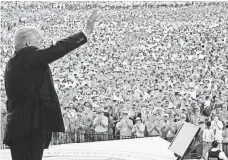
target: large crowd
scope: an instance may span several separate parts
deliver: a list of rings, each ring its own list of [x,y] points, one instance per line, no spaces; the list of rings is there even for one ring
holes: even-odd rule
[[[87,15],[95,8],[101,10],[101,16],[92,36],[88,37],[88,43],[50,65],[53,75],[55,88],[60,99],[65,126],[67,132],[78,131],[84,133],[105,133],[112,135],[145,137],[145,135],[154,136],[160,136],[168,140],[173,138],[183,122],[189,122],[202,127],[201,141],[207,143],[215,139],[220,142],[228,140],[228,49],[227,45],[228,31],[228,2],[222,2],[143,2],[10,2],[3,2],[1,8],[2,12],[1,31],[1,95],[3,131],[6,118],[4,83],[4,70],[7,62],[14,52],[13,41],[13,35],[18,27],[26,25],[35,25],[42,30],[43,46],[48,46],[63,38],[79,31],[85,26]],[[208,136],[209,131],[213,129],[213,136]]]

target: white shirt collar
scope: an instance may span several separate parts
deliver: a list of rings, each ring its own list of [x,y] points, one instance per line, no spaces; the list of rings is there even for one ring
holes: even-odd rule
[[[220,150],[217,148],[213,148],[210,150],[214,152]]]

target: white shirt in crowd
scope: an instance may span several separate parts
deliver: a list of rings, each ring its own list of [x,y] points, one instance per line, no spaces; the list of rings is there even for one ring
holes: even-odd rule
[[[217,141],[222,142],[223,137],[222,134],[223,125],[222,121],[218,121],[220,120],[216,121],[212,121],[211,126],[212,128],[215,132],[215,140],[219,140]]]
[[[109,131],[108,130],[108,118],[104,116],[100,116],[102,117],[96,117],[94,120],[93,124],[95,127],[95,132],[100,133]]]
[[[202,137],[204,142],[210,142],[214,141],[215,136],[214,135],[214,131],[211,129],[209,129],[205,128],[203,132],[203,136]]]
[[[135,124],[132,129],[132,134],[133,132],[135,136],[140,137],[144,137],[145,125],[142,123],[138,123],[140,124]]]
[[[131,136],[131,133],[133,125],[132,119],[131,121],[128,117],[127,119],[123,119],[119,122],[118,122],[116,126],[118,130],[119,128],[120,131],[120,136]]]

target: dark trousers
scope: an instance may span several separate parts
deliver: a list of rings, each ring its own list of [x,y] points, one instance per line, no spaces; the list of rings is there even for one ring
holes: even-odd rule
[[[12,140],[12,144],[10,147],[11,152],[12,160],[42,160],[43,153],[44,147],[45,138],[44,137],[44,133],[39,129],[33,129],[32,132],[24,136],[18,137],[14,137]]]

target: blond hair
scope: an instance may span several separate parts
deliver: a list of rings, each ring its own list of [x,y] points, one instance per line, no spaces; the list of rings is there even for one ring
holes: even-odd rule
[[[24,47],[26,47],[26,43],[31,39],[31,37],[35,36],[40,35],[41,32],[37,27],[33,26],[26,26],[24,27],[18,28],[15,33],[14,40],[15,51],[16,50],[18,50]]]

